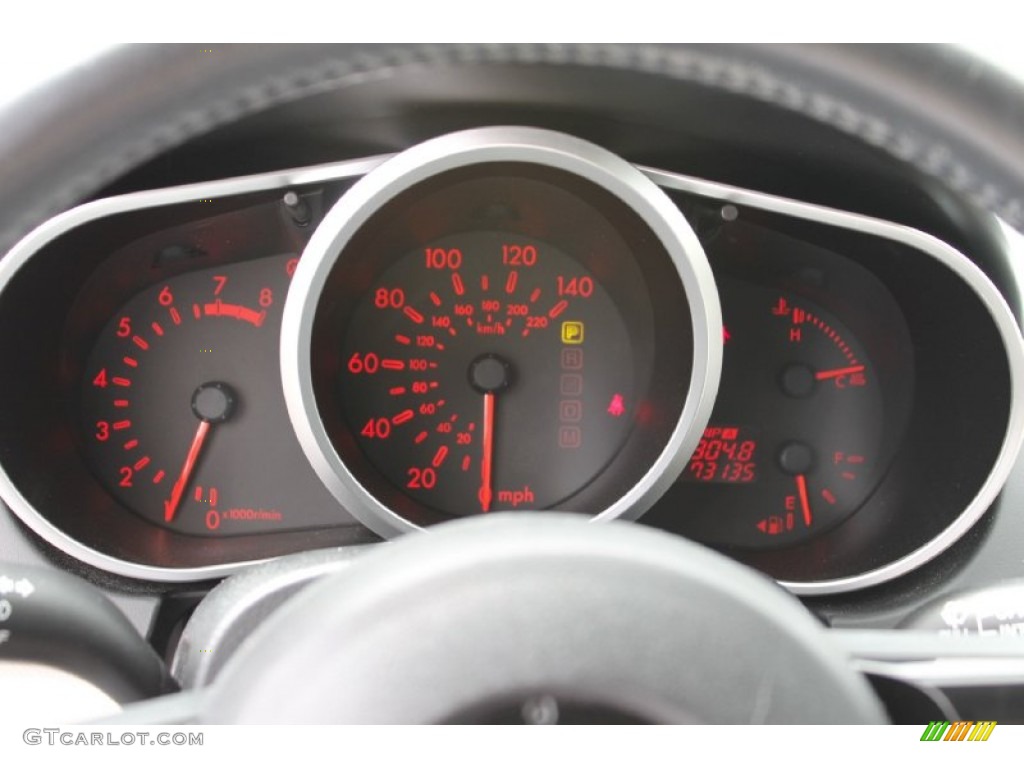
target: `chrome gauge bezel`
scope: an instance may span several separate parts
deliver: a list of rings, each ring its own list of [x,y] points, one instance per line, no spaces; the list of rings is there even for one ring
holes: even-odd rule
[[[657,186],[700,196],[707,199],[772,212],[843,229],[879,236],[911,247],[947,266],[979,297],[991,315],[1005,350],[1012,386],[1009,415],[997,458],[976,495],[942,532],[907,555],[880,568],[829,581],[783,581],[782,585],[797,595],[827,595],[854,591],[881,584],[913,571],[946,551],[986,513],[1004,486],[1018,456],[1024,434],[1024,346],[1016,318],[997,287],[969,258],[940,240],[913,229],[877,219],[641,166],[638,170]],[[50,243],[87,224],[129,212],[276,189],[287,189],[361,177],[394,157],[383,155],[324,165],[228,179],[136,193],[94,201],[63,212],[26,235],[0,262],[0,302],[6,298],[11,281],[30,260]],[[223,577],[245,569],[258,560],[236,561],[201,567],[170,568],[129,561],[100,551],[72,537],[51,521],[48,513],[32,505],[12,482],[4,464],[0,461],[0,496],[16,517],[43,540],[77,560],[105,571],[133,578],[165,582],[189,582]]]
[[[902,243],[932,258],[952,271],[977,295],[991,316],[1001,338],[1006,353],[1010,379],[1010,401],[1006,427],[996,460],[978,491],[963,511],[937,535],[907,554],[883,566],[850,576],[825,580],[800,582],[779,580],[781,584],[795,594],[811,596],[845,593],[881,584],[913,571],[949,549],[983,516],[1003,488],[1018,457],[1024,437],[1024,405],[1021,394],[1024,383],[1024,339],[1013,312],[1000,291],[977,265],[956,249],[935,237],[909,227],[865,216],[760,193],[649,168],[642,168],[648,177],[664,188],[678,190],[740,206],[746,206]]]
[[[679,475],[710,416],[720,377],[722,360],[721,311],[712,273],[701,245],[693,229],[667,195],[638,170],[615,154],[580,139],[544,129],[513,127],[490,127],[459,132],[434,139],[400,153],[355,184],[330,210],[307,245],[292,281],[282,320],[281,367],[286,402],[299,441],[319,477],[339,502],[369,528],[385,538],[421,529],[383,503],[365,487],[335,449],[321,417],[314,392],[311,361],[315,312],[328,279],[346,246],[383,204],[415,185],[448,171],[491,163],[519,163],[543,166],[570,173],[609,192],[640,217],[668,253],[682,284],[687,301],[693,335],[692,373],[681,413],[658,457],[637,483],[606,508],[592,516],[592,520],[635,519],[644,513]]]

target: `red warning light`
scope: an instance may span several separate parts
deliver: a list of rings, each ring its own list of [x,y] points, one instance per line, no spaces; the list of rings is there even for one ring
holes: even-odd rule
[[[615,417],[621,417],[625,412],[625,407],[623,402],[623,398],[621,394],[616,393],[612,397],[606,412]]]
[[[727,327],[723,325],[722,332],[723,330],[723,344],[729,342],[731,338],[731,335]]]

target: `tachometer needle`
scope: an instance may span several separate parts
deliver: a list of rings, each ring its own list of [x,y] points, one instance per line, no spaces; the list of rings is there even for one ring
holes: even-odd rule
[[[806,478],[802,473],[796,476],[797,488],[804,521],[806,526],[810,527],[812,524],[812,514],[810,506]]]
[[[482,481],[478,496],[483,512],[489,512],[493,496],[492,483],[492,466],[494,431],[494,420],[495,398],[494,393],[485,393],[483,419],[481,478]]]
[[[172,489],[170,499],[164,502],[166,523],[172,521],[180,504],[185,489],[193,473],[211,426],[210,421],[200,420],[198,428],[193,439],[180,474]]]

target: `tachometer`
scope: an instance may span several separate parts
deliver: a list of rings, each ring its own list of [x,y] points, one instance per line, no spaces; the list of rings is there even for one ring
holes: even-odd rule
[[[327,217],[307,248],[286,306],[281,355],[286,399],[301,442],[321,478],[351,511],[385,536],[458,516],[502,510],[555,509],[608,517],[639,515],[675,477],[700,436],[717,385],[721,351],[720,313],[709,268],[692,230],[671,202],[632,166],[584,141],[533,129],[486,129],[443,137],[399,155],[354,186]]]
[[[275,345],[281,304],[297,259],[281,256],[190,272],[155,284],[127,301],[106,324],[86,361],[79,420],[86,455],[96,475],[125,506],[158,524],[193,534],[238,534],[278,528],[304,499],[298,497],[295,479],[309,472],[289,436],[274,365]],[[309,502],[317,498],[300,485]]]

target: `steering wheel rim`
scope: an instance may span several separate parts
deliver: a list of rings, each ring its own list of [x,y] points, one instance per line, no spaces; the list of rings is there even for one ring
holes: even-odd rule
[[[405,68],[481,62],[586,66],[624,70],[690,82],[743,95],[807,116],[855,137],[923,171],[935,181],[1024,230],[1024,136],[1018,129],[1024,115],[1023,86],[962,52],[933,46],[902,48],[863,46],[665,46],[604,45],[458,46],[396,45],[223,46],[208,54],[187,46],[132,46],[110,52],[74,70],[0,111],[6,127],[0,138],[0,166],[5,169],[0,191],[0,254],[48,218],[85,199],[161,153],[246,116],[317,92],[338,89]]]
[[[323,579],[287,602],[250,636],[215,679],[201,710],[201,720],[220,723],[407,723],[486,722],[500,711],[512,721],[534,701],[545,700],[561,716],[583,709],[589,718],[606,716],[613,722],[680,723],[883,723],[887,719],[873,691],[824,636],[826,630],[776,583],[696,544],[660,531],[617,521],[596,525],[568,513],[519,512],[464,519],[435,526],[429,535],[409,535],[365,555],[345,571]]]

